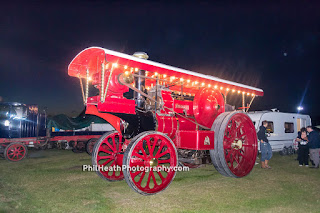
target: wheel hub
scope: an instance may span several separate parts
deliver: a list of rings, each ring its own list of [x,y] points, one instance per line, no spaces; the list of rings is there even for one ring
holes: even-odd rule
[[[150,167],[154,167],[158,166],[158,159],[154,158],[152,158],[149,163],[150,163]]]
[[[241,149],[242,149],[243,144],[242,140],[235,140],[231,145],[231,147],[234,149],[238,149],[236,150]]]

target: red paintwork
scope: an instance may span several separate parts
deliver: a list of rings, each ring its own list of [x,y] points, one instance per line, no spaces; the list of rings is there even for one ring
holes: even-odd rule
[[[224,100],[221,94],[221,93],[216,90],[207,88],[202,88],[196,95],[193,102],[193,110],[196,121],[200,124],[209,128],[211,128],[212,125],[217,116],[225,111],[225,105]],[[220,107],[217,109],[218,105]]]
[[[120,118],[111,114],[107,113],[103,113],[99,112],[96,106],[92,105],[88,105],[86,109],[86,114],[88,114],[95,115],[102,118],[107,121],[119,132],[121,132],[120,127]]]
[[[162,98],[164,103],[164,108],[159,112],[167,114],[172,114],[172,111],[169,110],[170,109],[172,110],[173,108],[173,101],[174,101],[171,95],[171,92],[166,90],[162,90],[161,93]]]
[[[184,100],[174,100],[174,108],[173,108],[175,112],[182,114],[186,115],[185,114],[185,112],[187,116],[193,116],[193,103],[192,101]]]
[[[69,66],[68,69],[68,74],[71,76],[86,78],[86,69],[89,69],[90,73],[90,77],[97,73],[101,72],[101,65],[105,60],[105,54],[103,50],[99,48],[89,48],[77,55],[76,57]]]
[[[114,68],[112,74],[109,84],[108,91],[107,90],[107,95],[116,95],[120,97],[123,97],[122,94],[129,91],[129,89],[128,87],[123,85],[119,83],[118,79],[118,75],[124,72],[123,71],[123,70],[118,68]],[[110,68],[106,70],[105,79],[105,84],[107,84],[108,80],[111,70]],[[100,76],[101,78],[101,75]]]
[[[105,101],[104,103],[98,102],[98,103],[97,107],[99,112],[107,112],[118,113],[135,114],[135,101],[124,98],[119,98],[115,96],[109,97],[111,96],[108,96]]]
[[[175,137],[175,134],[178,128],[178,119],[174,116],[161,116],[157,115],[156,117],[157,121],[157,127],[156,131],[162,132],[168,135],[171,139]]]
[[[214,149],[214,132],[212,131],[194,131],[180,130],[176,132],[176,136],[174,142],[177,148],[195,150],[207,150]]]
[[[76,135],[72,136],[55,136],[51,138],[50,137],[50,141],[76,141],[74,142],[81,141],[88,141],[90,139],[95,138],[99,138],[102,136],[100,135]]]
[[[192,130],[194,131],[199,129],[199,126],[192,122],[189,121],[191,120],[195,122],[195,119],[191,117],[188,117],[188,119],[185,118],[177,115],[178,121],[179,119],[179,124],[178,129],[181,130]]]
[[[0,138],[0,144],[4,144],[16,142],[20,142],[26,145],[33,144],[39,144],[46,141],[46,138],[44,137],[37,138],[35,137],[31,137],[27,138]]]

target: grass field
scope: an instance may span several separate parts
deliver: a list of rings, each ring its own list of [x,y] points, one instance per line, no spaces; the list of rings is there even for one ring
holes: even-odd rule
[[[263,170],[257,165],[249,176],[240,179],[228,178],[221,175],[210,165],[196,169],[192,169],[188,172],[181,172],[177,174],[175,179],[168,189],[154,196],[142,196],[131,190],[125,181],[115,182],[107,182],[98,177],[95,172],[82,172],[81,168],[82,164],[90,164],[90,157],[85,153],[76,154],[66,150],[48,150],[44,151],[30,151],[28,159],[15,163],[0,159],[0,212],[320,212],[320,171],[298,166],[298,162],[294,160],[297,156],[282,156],[275,154],[270,164],[274,168],[270,170]]]

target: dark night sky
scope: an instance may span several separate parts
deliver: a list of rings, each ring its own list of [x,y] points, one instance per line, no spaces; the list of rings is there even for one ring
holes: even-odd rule
[[[276,108],[286,112],[295,112],[303,96],[304,113],[320,116],[319,76],[320,62],[320,4],[316,1],[284,1],[280,3],[241,3],[233,4],[222,1],[195,4],[187,3],[166,4],[162,3],[138,3],[114,2],[84,1],[76,3],[14,3],[2,4],[0,10],[0,95],[6,101],[16,101],[26,103],[36,103],[42,106],[47,106],[50,114],[64,113],[74,115],[83,109],[80,88],[78,79],[67,76],[67,67],[75,55],[85,48],[92,46],[98,46],[130,54],[136,51],[144,51],[148,53],[151,60],[187,69],[262,88],[266,95],[255,100],[252,109],[258,110]]]

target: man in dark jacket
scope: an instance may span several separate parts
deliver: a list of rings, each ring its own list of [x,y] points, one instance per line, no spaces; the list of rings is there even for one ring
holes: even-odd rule
[[[320,137],[318,133],[313,130],[312,126],[308,126],[307,129],[307,130],[309,133],[308,138],[308,142],[310,157],[313,162],[314,162],[315,166],[309,168],[313,168],[318,169],[319,167],[319,161],[320,143]]]
[[[261,160],[261,168],[265,168],[270,169],[272,168],[268,165],[268,163],[272,156],[272,149],[267,138],[267,136],[266,127],[268,126],[268,122],[267,121],[263,121],[257,134],[258,138],[260,142]]]

